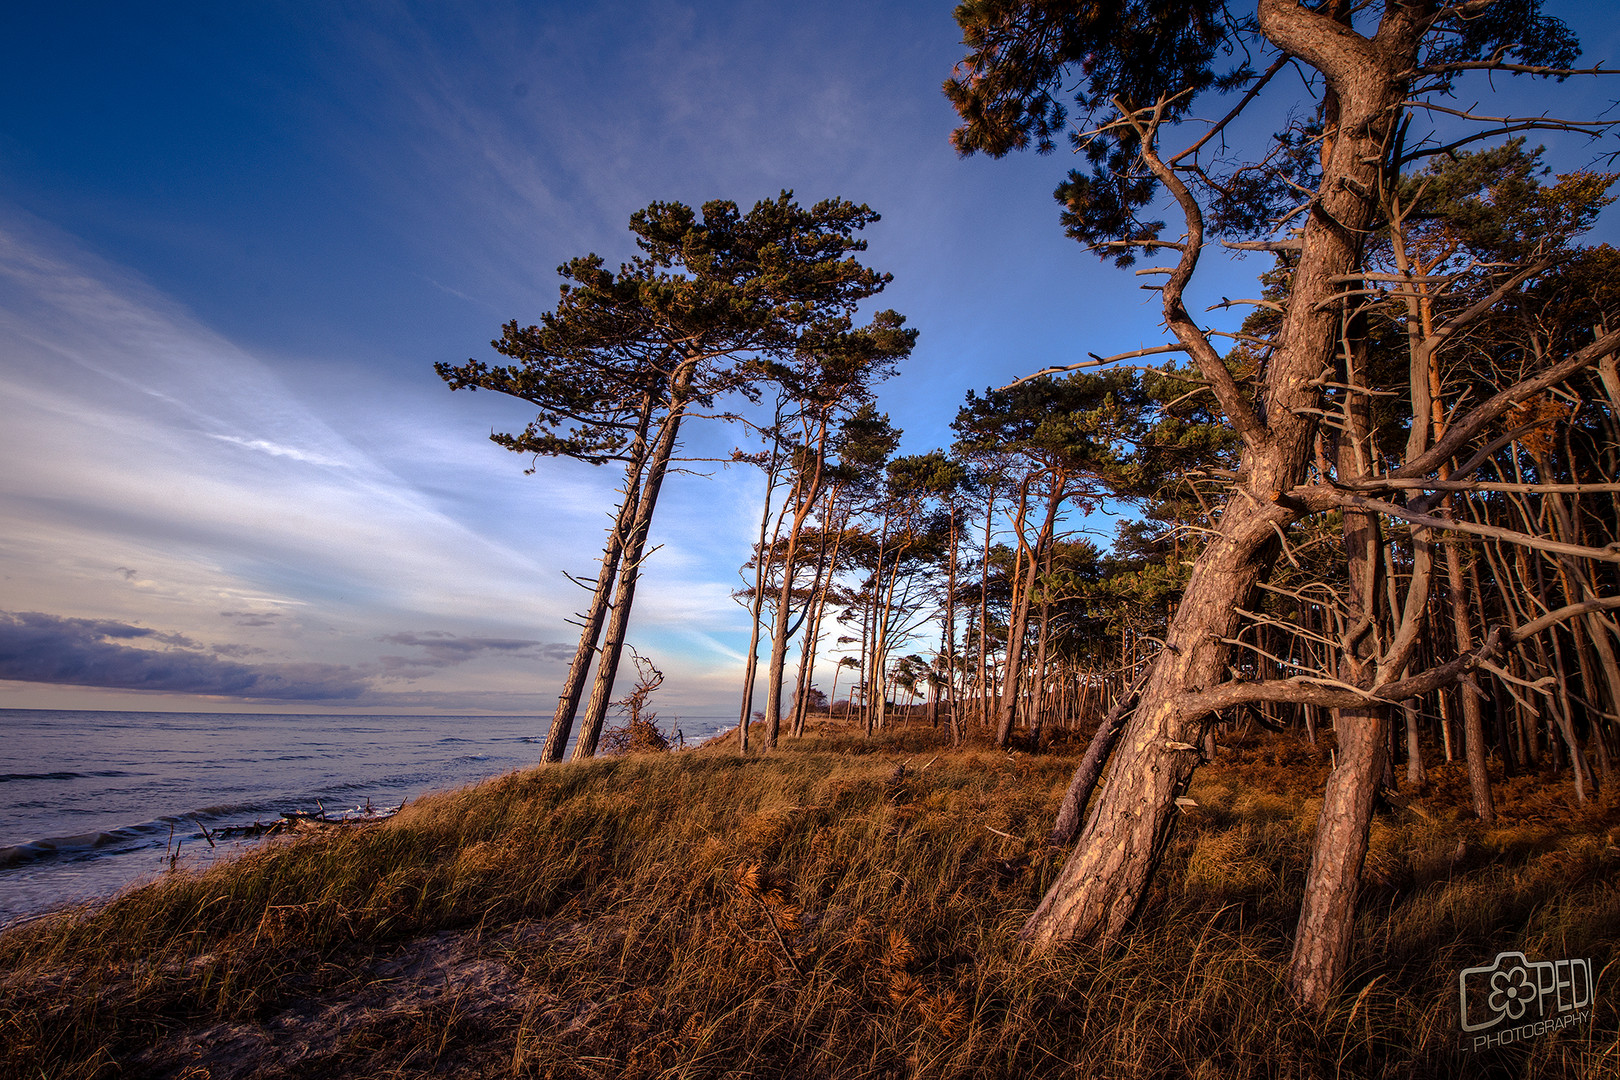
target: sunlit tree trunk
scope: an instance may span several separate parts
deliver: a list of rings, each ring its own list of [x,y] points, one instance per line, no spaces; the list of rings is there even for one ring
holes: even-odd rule
[[[743,679],[739,725],[739,750],[746,754],[750,748],[751,725],[758,666],[758,653],[762,622],[762,613],[772,553],[775,547],[770,528],[773,498],[782,457],[779,444],[773,434],[766,472],[765,496],[755,551],[755,568],[753,588],[749,598],[750,634]],[[778,401],[778,421],[780,417],[782,401]],[[780,532],[780,519],[776,529]]]
[[[1313,381],[1334,363],[1340,315],[1323,301],[1340,290],[1339,280],[1357,269],[1398,116],[1424,27],[1422,10],[1387,6],[1377,38],[1371,41],[1290,0],[1259,0],[1259,28],[1275,44],[1323,73],[1338,99],[1338,125],[1306,226],[1290,295],[1265,373],[1263,412],[1253,410],[1221,379],[1230,379],[1180,303],[1180,289],[1191,276],[1203,238],[1201,211],[1177,195],[1189,222],[1180,266],[1165,280],[1166,317],[1212,383],[1228,387],[1221,405],[1245,440],[1237,488],[1224,507],[1216,530],[1199,555],[1143,695],[1122,740],[1112,774],[1095,799],[1075,849],[1020,935],[1046,947],[1074,938],[1113,939],[1125,929],[1144,897],[1174,821],[1175,801],[1200,761],[1194,747],[1202,740],[1207,713],[1184,714],[1177,698],[1224,682],[1228,645],[1258,580],[1277,557],[1276,531],[1294,517],[1281,500],[1303,480],[1314,441],[1319,394]]]
[[[792,624],[794,587],[798,574],[798,549],[805,525],[819,497],[824,469],[827,421],[823,418],[808,474],[800,467],[789,500],[795,511],[786,531],[786,548],[782,557],[782,578],[778,588],[772,627],[771,652],[767,670],[767,688],[765,702],[765,748],[771,749],[777,746],[781,726],[782,696],[789,639],[796,627]]]
[[[577,762],[594,756],[610,704],[617,668],[621,657],[650,526],[668,465],[675,448],[697,362],[689,360],[682,363],[674,378],[668,411],[662,423],[650,455],[647,474],[634,521],[626,538],[624,555],[591,695],[572,757]]]
[[[835,536],[829,549],[828,538],[834,493],[829,491],[822,517],[815,574],[811,584],[809,604],[801,649],[791,733],[796,738],[804,735],[808,710],[808,697],[811,687],[827,599],[837,563],[839,543],[842,539],[842,530]],[[829,716],[833,700],[828,698]]]
[[[1334,711],[1338,761],[1327,782],[1313,840],[1313,849],[1289,969],[1289,986],[1297,999],[1316,1010],[1324,1008],[1338,988],[1348,958],[1363,864],[1368,842],[1374,796],[1385,771],[1390,706],[1371,705]],[[1382,566],[1379,522],[1375,513],[1345,512],[1343,525],[1347,575],[1345,620],[1347,653],[1341,654],[1339,676],[1346,683],[1366,689],[1372,684],[1378,578]],[[1350,438],[1340,437],[1339,476],[1360,478],[1366,470]],[[1347,412],[1365,417],[1365,397],[1352,401]]]
[[[609,598],[618,570],[626,536],[636,517],[647,454],[646,438],[655,399],[649,394],[643,400],[634,439],[628,453],[621,501],[603,553],[590,608],[583,618],[580,636],[541,755],[542,763],[556,763],[563,758],[609,607]]]
[[[1004,749],[1010,745],[1020,694],[1020,681],[1024,673],[1023,655],[1030,605],[1039,570],[1039,559],[1051,537],[1057,510],[1062,501],[1063,487],[1060,477],[1054,473],[1049,479],[1052,485],[1047,502],[1047,513],[1032,547],[1023,533],[1025,500],[1022,492],[1017,527],[1023,576],[1015,591],[1009,624],[1006,665],[1004,669],[995,746]]]

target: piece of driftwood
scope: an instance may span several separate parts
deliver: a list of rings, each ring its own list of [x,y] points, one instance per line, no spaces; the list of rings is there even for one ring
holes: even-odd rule
[[[374,807],[368,799],[364,806],[336,817],[328,815],[321,802],[317,800],[318,811],[282,811],[278,820],[267,823],[259,821],[243,825],[220,826],[212,830],[212,837],[227,839],[255,839],[295,831],[303,831],[328,827],[336,828],[380,822],[389,819],[401,811],[406,804],[402,801],[397,807]]]

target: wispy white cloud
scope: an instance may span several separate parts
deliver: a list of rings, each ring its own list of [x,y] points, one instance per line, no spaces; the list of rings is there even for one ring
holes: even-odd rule
[[[279,444],[266,439],[250,439],[237,436],[210,433],[208,437],[276,457],[285,457],[297,461],[334,468],[346,468],[348,464],[321,454],[296,447]]]
[[[298,664],[311,658],[434,680],[437,694],[510,683],[504,693],[539,685],[543,696],[558,673],[533,664],[561,646],[479,650],[486,658],[506,654],[506,665],[441,663],[443,648],[387,666],[376,642],[404,622],[448,621],[456,641],[538,641],[571,633],[561,620],[583,600],[558,569],[589,573],[615,496],[613,470],[542,461],[539,476],[523,477],[520,461],[469,432],[425,416],[420,407],[358,411],[353,425],[368,450],[320,416],[270,365],[213,332],[143,282],[93,257],[50,228],[15,214],[0,217],[0,454],[17,465],[0,475],[0,570],[9,606],[67,616],[150,621],[221,644],[227,655]],[[736,626],[739,614],[720,566],[737,559],[744,530],[714,528],[746,512],[750,478],[723,471],[717,478],[674,477],[655,540],[667,546],[649,561],[634,625],[664,641],[671,671],[737,655],[714,636]],[[697,636],[664,633],[671,626],[692,629]]]
[[[482,436],[524,423],[526,406],[488,394],[451,396],[428,375],[430,361],[481,354],[505,317],[533,320],[555,299],[554,265],[593,250],[614,261],[633,252],[626,215],[655,199],[751,201],[791,186],[805,202],[836,194],[871,203],[888,217],[873,233],[873,264],[900,274],[889,301],[925,324],[929,307],[950,317],[951,341],[926,324],[923,348],[939,359],[886,407],[929,415],[942,432],[956,401],[940,406],[940,386],[1029,370],[1007,327],[1038,322],[1005,313],[1002,292],[1046,312],[1074,290],[1003,216],[1012,201],[969,188],[944,139],[948,111],[935,90],[956,46],[948,18],[835,4],[818,18],[753,4],[480,5],[477,15],[388,0],[300,14],[288,31],[304,80],[280,86],[277,113],[343,199],[311,188],[309,198],[354,232],[319,236],[269,266],[286,278],[310,268],[321,287],[286,295],[331,301],[319,316],[265,304],[227,324],[250,290],[211,291],[196,268],[140,263],[183,283],[209,320],[49,228],[0,206],[0,454],[18,465],[0,475],[0,577],[12,605],[67,615],[131,618],[290,661],[318,656],[349,665],[377,662],[378,636],[431,625],[460,636],[555,641],[583,597],[558,570],[590,575],[615,496],[613,471],[543,460],[535,477]],[[675,697],[733,685],[747,618],[730,596],[757,526],[758,475],[723,469],[712,479],[674,476],[665,490],[631,634],[657,644]],[[501,666],[492,650],[423,677],[422,693],[553,691],[534,664]],[[271,244],[244,221],[240,237],[216,217],[204,243],[163,248],[203,253]],[[1048,163],[1036,163],[1035,213],[1055,246]],[[148,241],[192,225],[173,207],[130,232]],[[734,436],[692,428],[693,456],[722,456]],[[257,341],[299,341],[297,356],[279,355]],[[352,337],[328,347],[319,337],[337,326]],[[320,218],[284,215],[295,228]]]
[[[0,536],[5,542],[13,604],[24,591],[33,606],[86,593],[74,577],[104,588],[103,574],[139,567],[128,587],[177,590],[213,612],[227,593],[285,603],[362,601],[377,608],[509,617],[514,601],[543,612],[561,590],[550,571],[548,538],[523,552],[471,530],[313,414],[267,366],[204,327],[138,281],[77,250],[64,238],[25,220],[0,226],[0,452],[11,465],[0,477]],[[26,551],[44,557],[42,577],[15,561]]]

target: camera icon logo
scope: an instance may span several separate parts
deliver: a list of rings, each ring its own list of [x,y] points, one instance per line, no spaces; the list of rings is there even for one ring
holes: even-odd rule
[[[1491,964],[1463,969],[1458,975],[1459,1015],[1462,1031],[1469,1033],[1485,1031],[1504,1025],[1511,1027],[1554,1019],[1560,1015],[1584,1009],[1591,1004],[1593,987],[1589,960],[1530,961],[1521,951],[1500,952]]]

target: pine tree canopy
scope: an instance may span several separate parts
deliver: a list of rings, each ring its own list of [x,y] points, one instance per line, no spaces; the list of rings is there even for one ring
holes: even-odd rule
[[[515,363],[503,365],[472,359],[459,366],[435,365],[452,389],[490,389],[536,405],[537,416],[522,432],[492,435],[498,444],[524,454],[574,457],[594,464],[627,458],[647,411],[665,407],[675,370],[696,365],[686,399],[707,406],[727,391],[753,394],[756,381],[783,373],[765,361],[813,355],[820,358],[829,382],[838,383],[842,371],[893,363],[908,353],[916,334],[895,311],[878,312],[868,327],[853,327],[857,304],[883,290],[891,276],[865,267],[855,256],[867,246],[856,234],[879,217],[867,207],[833,198],[804,209],[786,191],[744,213],[731,201],[711,201],[698,212],[678,202],[656,202],[632,215],[629,226],[641,253],[612,272],[595,253],[572,260],[557,269],[563,279],[556,308],[528,327],[510,321],[492,347]]]
[[[1160,185],[1141,164],[1134,126],[1116,123],[1122,115],[1153,109],[1152,123],[1166,125],[1187,117],[1204,91],[1256,90],[1280,68],[1288,54],[1263,34],[1260,15],[1267,8],[1293,8],[1292,0],[1259,0],[1248,4],[1206,0],[965,0],[955,10],[967,52],[943,90],[964,122],[951,136],[959,154],[1003,155],[1033,146],[1040,154],[1055,150],[1060,133],[1085,156],[1089,168],[1072,170],[1055,192],[1067,234],[1125,265],[1159,239],[1165,223],[1140,215],[1157,197]],[[1578,43],[1566,24],[1542,13],[1540,0],[1476,0],[1450,4],[1427,0],[1402,0],[1402,6],[1418,10],[1428,27],[1421,65],[1410,73],[1413,94],[1446,93],[1460,72],[1508,59],[1530,74],[1556,77],[1579,57]],[[1209,201],[1209,225],[1230,235],[1254,235],[1301,186],[1310,187],[1320,122],[1304,121],[1277,136],[1273,152],[1224,169],[1197,160],[1188,177]],[[1352,4],[1345,0],[1311,4],[1348,27],[1375,26],[1391,0]]]

